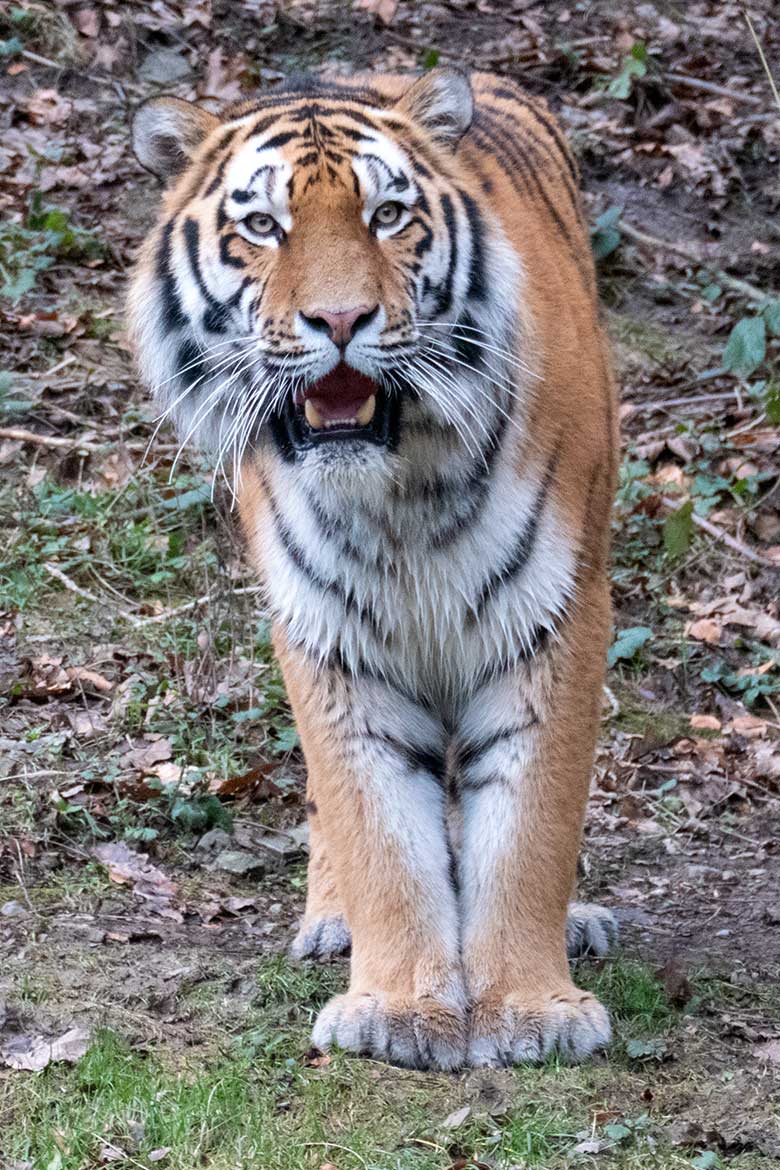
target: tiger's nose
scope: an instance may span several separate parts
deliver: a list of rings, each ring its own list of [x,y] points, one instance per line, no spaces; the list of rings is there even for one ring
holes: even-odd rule
[[[334,311],[322,309],[314,309],[311,314],[300,313],[304,320],[312,327],[321,332],[326,332],[337,346],[343,348],[348,344],[358,330],[369,324],[377,314],[379,307],[377,303],[373,308],[363,305],[345,310],[338,310]]]

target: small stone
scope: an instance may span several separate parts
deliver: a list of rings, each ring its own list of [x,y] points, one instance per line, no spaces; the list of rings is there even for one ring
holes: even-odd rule
[[[191,67],[183,55],[178,50],[167,48],[152,50],[146,57],[139,67],[139,77],[145,81],[165,85],[169,85],[192,73]]]
[[[221,850],[229,849],[233,843],[231,836],[224,830],[219,828],[213,828],[204,834],[198,841],[196,845],[196,850],[207,852],[214,852]]]
[[[215,859],[213,864],[215,868],[240,876],[256,871],[265,871],[268,867],[267,858],[242,850],[222,850]]]
[[[778,903],[773,905],[766,907],[764,911],[764,917],[766,922],[773,925],[780,925],[780,903]]]
[[[15,900],[11,900],[4,903],[0,908],[0,915],[10,918],[22,916],[28,912],[25,907],[19,902]]]

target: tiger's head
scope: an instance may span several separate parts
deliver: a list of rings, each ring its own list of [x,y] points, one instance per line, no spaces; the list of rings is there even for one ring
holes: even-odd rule
[[[432,70],[392,100],[366,87],[313,82],[228,109],[221,117],[172,96],[144,102],[133,119],[134,148],[141,163],[168,183],[161,218],[136,267],[130,292],[130,329],[144,374],[185,438],[216,450],[220,460],[239,464],[247,449],[267,445],[283,459],[315,470],[377,466],[403,447],[405,432],[424,427],[450,429],[466,441],[487,430],[485,374],[489,387],[512,343],[508,332],[515,312],[512,263],[499,228],[474,195],[475,177],[464,169],[456,148],[473,118],[469,79],[456,70]]]

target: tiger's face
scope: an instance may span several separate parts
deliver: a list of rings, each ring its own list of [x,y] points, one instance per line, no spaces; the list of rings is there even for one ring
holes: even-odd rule
[[[425,419],[461,432],[470,414],[484,428],[484,407],[468,388],[468,370],[478,377],[497,363],[479,337],[492,336],[504,310],[492,303],[486,273],[489,229],[474,199],[462,188],[453,150],[472,118],[469,82],[458,72],[442,70],[425,75],[394,105],[374,105],[368,92],[320,88],[316,93],[285,93],[228,112],[223,120],[179,99],[158,98],[140,107],[134,126],[135,151],[146,167],[174,181],[165,198],[163,218],[136,272],[131,292],[131,328],[143,369],[185,437],[215,448],[221,461],[240,462],[249,445],[272,444],[283,459],[319,466],[382,460],[399,448],[405,427]],[[500,287],[501,264],[496,259],[495,276]]]

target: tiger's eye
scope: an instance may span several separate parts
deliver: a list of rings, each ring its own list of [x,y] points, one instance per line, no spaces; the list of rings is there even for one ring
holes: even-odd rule
[[[373,217],[374,222],[377,226],[388,227],[395,225],[402,215],[404,208],[402,204],[393,201],[389,201],[380,205],[376,210]]]
[[[256,236],[268,236],[274,233],[278,226],[273,217],[265,213],[256,212],[247,216],[243,222],[249,231]]]

